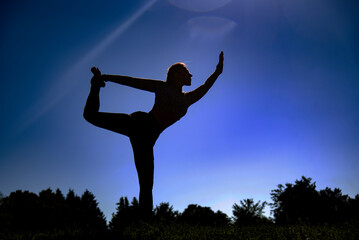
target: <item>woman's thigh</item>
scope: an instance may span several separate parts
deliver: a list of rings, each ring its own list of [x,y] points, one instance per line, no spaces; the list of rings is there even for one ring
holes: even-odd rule
[[[154,161],[153,148],[151,142],[145,141],[142,140],[144,139],[137,139],[133,137],[130,138],[133,151],[136,168],[138,175],[140,186],[142,188],[152,189],[153,185],[154,171]]]
[[[128,136],[130,136],[133,129],[133,121],[130,115],[128,114],[119,113],[115,113],[97,112],[95,117],[91,118],[91,123],[96,126],[99,127],[118,133]]]

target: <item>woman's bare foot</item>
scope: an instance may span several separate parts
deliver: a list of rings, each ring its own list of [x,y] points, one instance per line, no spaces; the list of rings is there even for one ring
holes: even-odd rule
[[[99,69],[95,67],[93,67],[92,66],[91,71],[94,75],[91,80],[91,85],[95,86],[104,87],[105,87],[105,83],[103,79],[102,81],[101,74],[101,73]]]

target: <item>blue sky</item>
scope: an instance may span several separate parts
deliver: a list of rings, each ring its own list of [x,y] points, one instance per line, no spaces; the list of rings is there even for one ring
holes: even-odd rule
[[[305,1],[285,0],[197,0],[185,1],[174,0],[128,1],[24,1],[2,2],[0,6],[0,68],[2,75],[0,90],[1,110],[0,129],[0,192],[5,196],[18,189],[38,192],[46,188],[60,188],[65,194],[71,187],[79,195],[86,189],[94,193],[108,219],[121,196],[138,196],[138,183],[130,143],[126,137],[92,126],[82,118],[82,111],[89,91],[92,66],[97,66],[105,73],[165,80],[168,67],[176,62],[185,62],[193,76],[192,86],[183,89],[189,91],[202,84],[214,70],[221,50],[225,56],[224,71],[208,94],[189,109],[187,115],[161,135],[155,146],[155,170],[154,203],[168,202],[181,212],[188,204],[195,203],[231,214],[231,206],[245,198],[270,202],[270,191],[280,183],[293,182],[303,176],[312,177],[317,183],[318,189],[338,187],[352,197],[359,193],[359,36],[358,2],[350,1],[343,2],[331,0]],[[149,111],[153,105],[154,94],[109,83],[101,92],[101,110],[111,112]]]

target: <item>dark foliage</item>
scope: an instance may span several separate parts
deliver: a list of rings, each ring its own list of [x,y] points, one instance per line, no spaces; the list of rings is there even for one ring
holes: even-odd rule
[[[227,215],[219,211],[215,212],[208,207],[201,207],[201,206],[192,204],[187,207],[182,214],[179,214],[178,211],[174,211],[172,206],[168,203],[162,203],[154,209],[151,219],[144,220],[145,222],[155,224],[166,225],[174,223],[184,223],[192,225],[209,226],[225,226],[229,224],[230,220]],[[109,227],[112,232],[123,232],[123,230],[129,226],[134,225],[138,225],[144,219],[141,219],[139,210],[138,201],[134,197],[130,205],[127,197],[121,197],[119,203],[118,201],[117,206],[116,212],[113,216],[109,224]]]
[[[211,208],[207,207],[203,207],[195,204],[190,204],[184,211],[183,213],[179,215],[179,221],[182,222],[192,225],[207,226],[222,226],[227,225],[229,224],[230,220],[227,216],[227,215],[220,211],[214,212]]]
[[[116,232],[122,232],[124,228],[129,226],[130,225],[138,223],[140,221],[140,217],[139,204],[138,200],[134,197],[130,205],[127,197],[121,197],[118,203],[116,203],[117,207],[116,209],[116,213],[112,215],[112,218],[109,224],[109,227],[111,231]]]
[[[326,189],[319,191],[319,204],[318,209],[320,216],[319,221],[322,222],[338,223],[346,220],[349,213],[350,208],[349,203],[349,199],[348,195],[343,195],[340,189],[336,188],[333,190],[327,187]]]
[[[359,221],[359,194],[357,194],[354,199],[350,198],[349,197],[348,203],[349,201],[349,210],[348,217],[354,221]]]
[[[269,223],[271,222],[264,216],[264,209],[267,203],[266,202],[260,203],[260,201],[256,203],[254,203],[253,199],[245,199],[240,201],[240,205],[234,204],[233,207],[233,215],[234,223],[237,225],[242,226],[255,225]]]
[[[95,197],[90,191],[86,190],[81,197],[80,202],[80,211],[79,213],[80,217],[79,224],[80,228],[85,229],[96,229],[100,231],[106,230],[107,226],[105,218],[105,217],[101,210],[99,209],[97,201],[96,202]]]
[[[330,223],[331,224],[357,219],[358,213],[358,202],[359,198],[352,199],[347,195],[343,195],[340,189],[336,188],[334,190],[327,188],[318,192],[316,189],[316,184],[311,182],[312,178],[307,178],[303,176],[300,180],[296,180],[294,184],[286,183],[284,187],[282,184],[278,185],[278,189],[272,190],[271,197],[273,201],[272,205],[275,222],[281,224],[295,224],[299,223],[316,224]]]
[[[104,215],[98,207],[98,204],[93,194],[86,190],[80,199],[71,189],[65,198],[59,189],[55,193],[50,189],[41,191],[38,195],[25,191],[20,191],[12,192],[9,196],[2,199],[0,207],[0,219],[2,231],[21,232],[42,232],[65,229],[80,229],[91,232],[101,232],[106,231],[106,221]]]
[[[166,223],[166,224],[175,222],[179,214],[178,211],[174,211],[172,206],[167,202],[168,203],[160,203],[160,205],[156,206],[156,208],[154,210],[154,221],[157,223]]]

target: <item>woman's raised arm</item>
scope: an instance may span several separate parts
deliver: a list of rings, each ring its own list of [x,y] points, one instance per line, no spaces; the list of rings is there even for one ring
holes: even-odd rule
[[[189,101],[190,105],[191,105],[196,102],[204,96],[213,85],[216,80],[223,70],[223,63],[224,59],[223,55],[223,51],[222,51],[219,56],[219,61],[217,65],[216,69],[213,73],[206,81],[206,82],[194,90],[190,92],[186,93],[186,95],[189,99]]]
[[[164,82],[159,80],[146,79],[130,77],[131,76],[114,75],[110,75],[104,74],[100,76],[102,77],[104,81],[108,81],[128,86],[142,90],[153,92],[154,92],[164,84]]]

